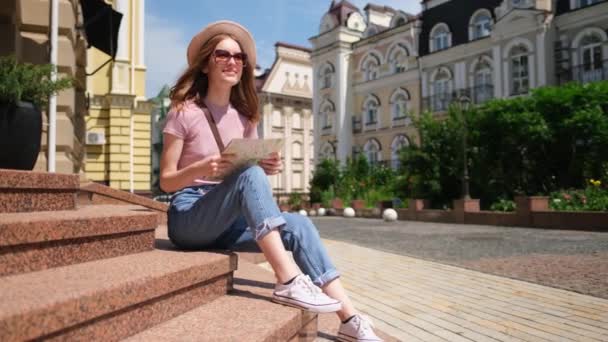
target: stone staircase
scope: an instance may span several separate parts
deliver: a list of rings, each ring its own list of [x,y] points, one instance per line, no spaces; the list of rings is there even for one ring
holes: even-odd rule
[[[178,251],[156,228],[166,220],[165,205],[120,191],[94,184],[79,185],[78,176],[6,170],[0,170],[0,341],[45,340],[70,341],[74,340],[109,341],[311,341],[317,337],[317,315],[275,304],[269,301],[274,282],[273,275],[252,263],[240,261],[237,254],[225,251],[209,252]]]

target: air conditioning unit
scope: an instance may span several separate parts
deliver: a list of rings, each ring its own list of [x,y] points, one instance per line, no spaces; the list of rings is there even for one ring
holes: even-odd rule
[[[87,132],[86,137],[86,145],[103,145],[106,143],[105,138],[105,133],[101,132]]]

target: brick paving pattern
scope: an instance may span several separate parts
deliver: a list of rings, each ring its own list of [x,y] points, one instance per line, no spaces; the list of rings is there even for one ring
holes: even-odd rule
[[[363,247],[339,241],[325,240],[326,245],[336,265],[342,273],[342,280],[358,308],[373,317],[377,326],[385,332],[403,341],[608,341],[608,300],[593,297],[559,289],[492,275],[457,267]]]
[[[466,268],[578,292],[608,299],[608,233],[541,229],[431,223],[402,221],[390,223],[372,219],[345,219],[337,217],[317,217],[313,219],[323,238],[343,241],[380,250]]]

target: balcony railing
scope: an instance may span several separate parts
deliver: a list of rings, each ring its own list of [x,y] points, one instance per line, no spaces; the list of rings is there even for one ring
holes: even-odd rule
[[[584,64],[572,67],[567,69],[563,69],[558,75],[559,84],[563,84],[572,81],[583,83],[595,82],[596,81],[608,80],[608,58],[598,63],[590,64]]]

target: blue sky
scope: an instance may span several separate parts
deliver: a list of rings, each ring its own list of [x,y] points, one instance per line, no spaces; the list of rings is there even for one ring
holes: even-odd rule
[[[211,0],[155,0],[146,2],[145,37],[145,60],[147,67],[146,95],[153,98],[164,84],[172,85],[178,75],[185,67],[185,58],[187,45],[192,37],[210,22],[224,19],[236,21],[247,27],[252,33],[256,41],[258,58],[258,64],[264,68],[270,67],[274,59],[274,44],[279,41],[305,46],[311,46],[307,39],[317,34],[321,18],[328,9],[332,0]],[[386,5],[412,13],[419,13],[419,0],[379,0],[376,5]],[[350,1],[362,9],[369,2],[357,0]]]

